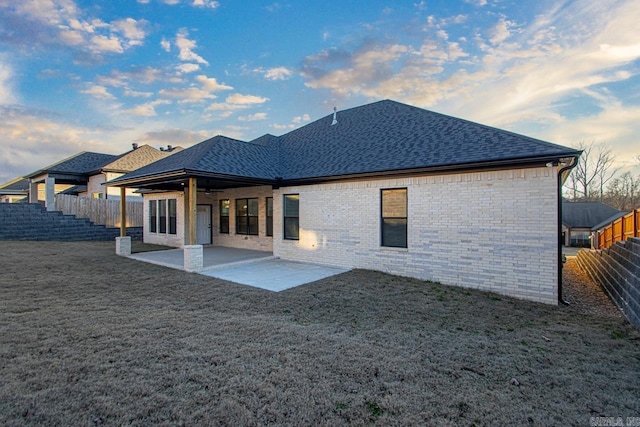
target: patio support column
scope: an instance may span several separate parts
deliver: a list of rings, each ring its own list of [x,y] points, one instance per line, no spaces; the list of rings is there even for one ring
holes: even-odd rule
[[[127,256],[131,255],[131,237],[126,235],[126,188],[121,187],[120,192],[120,236],[116,238],[116,255]]]
[[[188,189],[188,239],[187,241],[188,245],[196,245],[197,241],[197,178],[189,178]]]
[[[47,176],[45,180],[45,205],[47,211],[55,211],[55,178],[53,177]]]
[[[188,221],[188,228],[187,232],[188,234],[187,245],[184,246],[184,270],[188,272],[200,272],[203,268],[203,246],[197,244],[197,178],[189,178],[188,187],[188,207],[187,211]]]
[[[38,203],[38,183],[31,180],[29,184],[29,203]]]
[[[126,223],[127,219],[126,204],[126,188],[121,186],[120,191],[120,236],[122,237],[126,236]]]

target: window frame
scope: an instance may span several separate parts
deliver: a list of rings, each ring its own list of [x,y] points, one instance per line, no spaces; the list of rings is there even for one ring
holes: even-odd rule
[[[177,234],[177,199],[167,199],[167,228],[168,234],[175,235]]]
[[[397,188],[384,188],[380,190],[380,246],[386,248],[393,248],[408,249],[408,191],[407,187],[399,187]],[[384,209],[384,193],[387,191],[397,191],[399,190],[403,190],[405,195],[405,207],[404,205],[405,216],[385,216]],[[393,244],[389,244],[389,242],[385,242],[385,229],[388,224],[384,220],[389,220],[404,221],[404,245]]]
[[[235,214],[236,218],[236,234],[243,235],[259,235],[259,226],[258,222],[259,216],[259,198],[255,197],[256,198],[241,198],[235,199],[236,205],[236,210]],[[240,216],[240,209],[238,209],[238,203],[244,201],[245,201],[246,205],[246,214]],[[250,201],[255,201],[257,205],[256,208],[257,212],[253,215],[251,215],[250,205]],[[240,226],[245,225],[243,220],[246,218],[246,232],[240,231]],[[255,226],[255,232],[253,232],[252,226]]]
[[[167,234],[167,199],[159,199],[158,202],[158,234]],[[164,217],[163,215],[164,212]]]
[[[266,236],[273,237],[273,197],[265,197],[265,220]]]
[[[157,200],[153,199],[155,200],[149,200],[149,232],[152,233],[157,233],[158,227],[158,225],[157,220],[158,222]]]
[[[299,206],[300,200],[299,193],[295,193],[291,194],[283,194],[283,207],[282,211],[283,215],[283,240],[291,240],[295,241],[299,240],[300,232],[299,221],[300,215]],[[295,196],[298,203],[297,216],[287,216],[287,197],[292,197],[290,196]],[[288,220],[295,220],[296,235],[287,235],[288,228],[287,226]]]
[[[149,232],[156,234],[164,234],[177,235],[177,199],[173,198],[168,199],[156,199],[148,200],[149,214]],[[162,211],[164,211],[164,216],[161,216]]]
[[[219,234],[230,234],[230,199],[220,199],[219,202]],[[226,202],[227,205],[226,210],[226,216],[223,212],[223,204]]]

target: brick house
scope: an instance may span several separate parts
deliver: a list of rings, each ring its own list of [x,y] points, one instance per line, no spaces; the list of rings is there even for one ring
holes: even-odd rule
[[[61,193],[77,195],[83,197],[106,198],[118,199],[120,195],[118,190],[105,188],[104,183],[158,160],[180,151],[182,147],[164,149],[160,150],[147,145],[139,146],[133,143],[133,149],[121,155],[115,155],[92,152],[82,152],[36,171],[25,177],[28,181],[28,197],[31,204],[43,200],[48,210],[54,210],[54,200],[55,194]],[[134,189],[128,189],[126,194],[135,197]]]
[[[560,188],[581,151],[387,100],[337,112],[278,137],[269,134],[247,143],[219,135],[112,181],[108,185],[145,188],[145,242],[185,247],[185,263],[206,244],[266,250],[283,259],[313,262],[345,267],[371,269],[453,285],[488,290],[525,299],[555,304],[560,296]]]

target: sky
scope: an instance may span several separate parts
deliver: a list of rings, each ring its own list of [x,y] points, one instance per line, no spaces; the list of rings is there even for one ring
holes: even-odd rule
[[[619,167],[640,171],[636,158],[640,153],[640,1],[636,0],[458,0],[391,1],[365,0],[324,1],[154,0],[0,0],[0,184],[83,151],[119,154],[131,149],[131,143],[188,147],[218,134],[249,141],[267,133],[279,135],[334,112],[383,99],[390,99],[568,146],[592,142],[610,147]]]

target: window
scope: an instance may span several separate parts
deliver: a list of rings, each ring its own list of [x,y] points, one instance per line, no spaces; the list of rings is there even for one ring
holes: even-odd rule
[[[407,248],[407,188],[399,189],[383,189],[381,192],[381,245],[387,247],[394,247]]]
[[[149,232],[154,233],[162,233],[177,234],[177,199],[167,199],[165,200],[149,200]]]
[[[299,194],[292,194],[290,195],[284,195],[283,205],[284,221],[284,239],[291,240],[299,240]]]
[[[220,220],[219,227],[220,231],[218,232],[225,234],[229,234],[229,222],[230,204],[230,200],[226,199],[224,200],[220,200],[219,205],[220,217],[219,222]]]
[[[166,235],[167,230],[167,226],[166,222],[167,218],[167,213],[166,200],[160,200],[158,201],[159,221],[159,233],[165,233]]]
[[[266,235],[269,236],[273,236],[273,198],[271,197],[267,197],[266,200]]]
[[[247,199],[236,199],[236,234],[258,235],[258,198],[249,198]]]
[[[169,199],[168,201],[169,223],[169,234],[177,234],[177,208],[176,199]]]
[[[157,201],[155,200],[150,200],[149,203],[149,228],[150,232],[154,233],[157,232]]]

